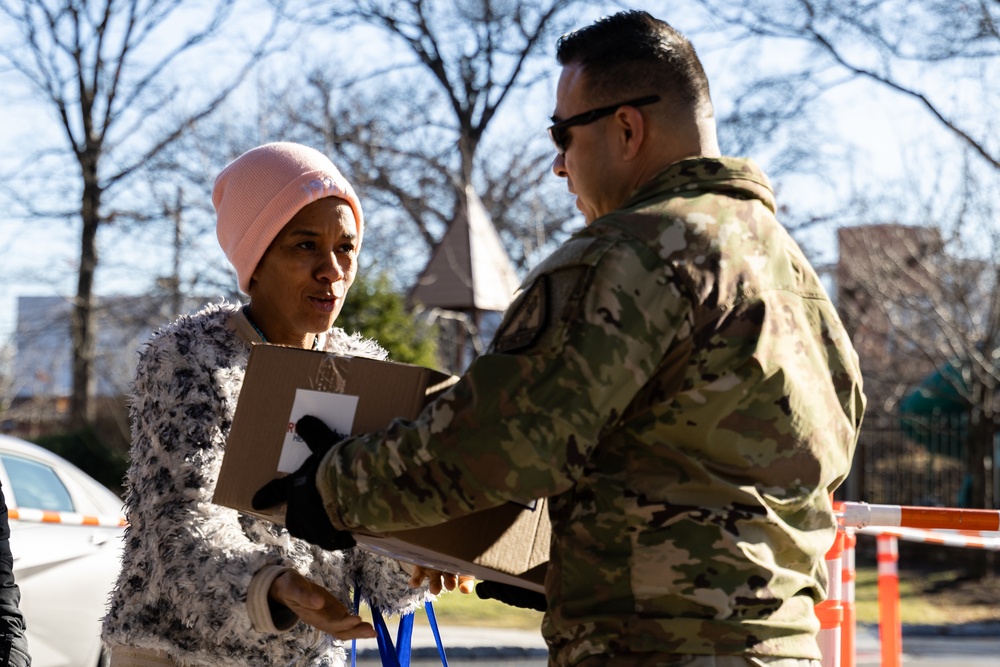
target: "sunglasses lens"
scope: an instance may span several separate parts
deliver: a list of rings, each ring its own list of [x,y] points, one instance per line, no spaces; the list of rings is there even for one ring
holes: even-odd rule
[[[556,149],[559,154],[564,154],[568,146],[569,136],[567,128],[554,127],[556,128],[549,128],[549,135]]]

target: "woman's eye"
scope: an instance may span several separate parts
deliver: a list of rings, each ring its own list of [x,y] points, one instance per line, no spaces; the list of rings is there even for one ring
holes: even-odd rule
[[[296,245],[299,248],[305,250],[313,250],[317,247],[314,241],[304,241]]]
[[[339,252],[344,253],[349,253],[353,252],[355,248],[354,244],[350,243],[346,243],[341,245],[338,249]]]

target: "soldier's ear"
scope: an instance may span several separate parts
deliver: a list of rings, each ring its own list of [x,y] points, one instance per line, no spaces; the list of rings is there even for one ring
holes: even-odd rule
[[[630,161],[636,158],[646,138],[646,124],[643,115],[636,107],[624,106],[618,109],[613,118],[616,131],[615,135],[620,158],[625,161]]]

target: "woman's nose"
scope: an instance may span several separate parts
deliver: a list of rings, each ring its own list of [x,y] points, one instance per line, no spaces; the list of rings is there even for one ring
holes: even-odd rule
[[[324,257],[317,269],[316,276],[319,280],[332,283],[343,280],[346,274],[343,268],[337,260],[337,253],[330,253]]]

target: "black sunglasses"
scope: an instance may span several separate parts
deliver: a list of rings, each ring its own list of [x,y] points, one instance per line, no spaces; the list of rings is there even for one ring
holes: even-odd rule
[[[567,150],[569,143],[569,134],[567,130],[571,127],[590,124],[601,118],[611,115],[621,107],[626,106],[636,107],[651,104],[657,102],[661,99],[659,95],[651,95],[588,111],[555,123],[548,128],[548,133],[557,151],[561,156]]]

